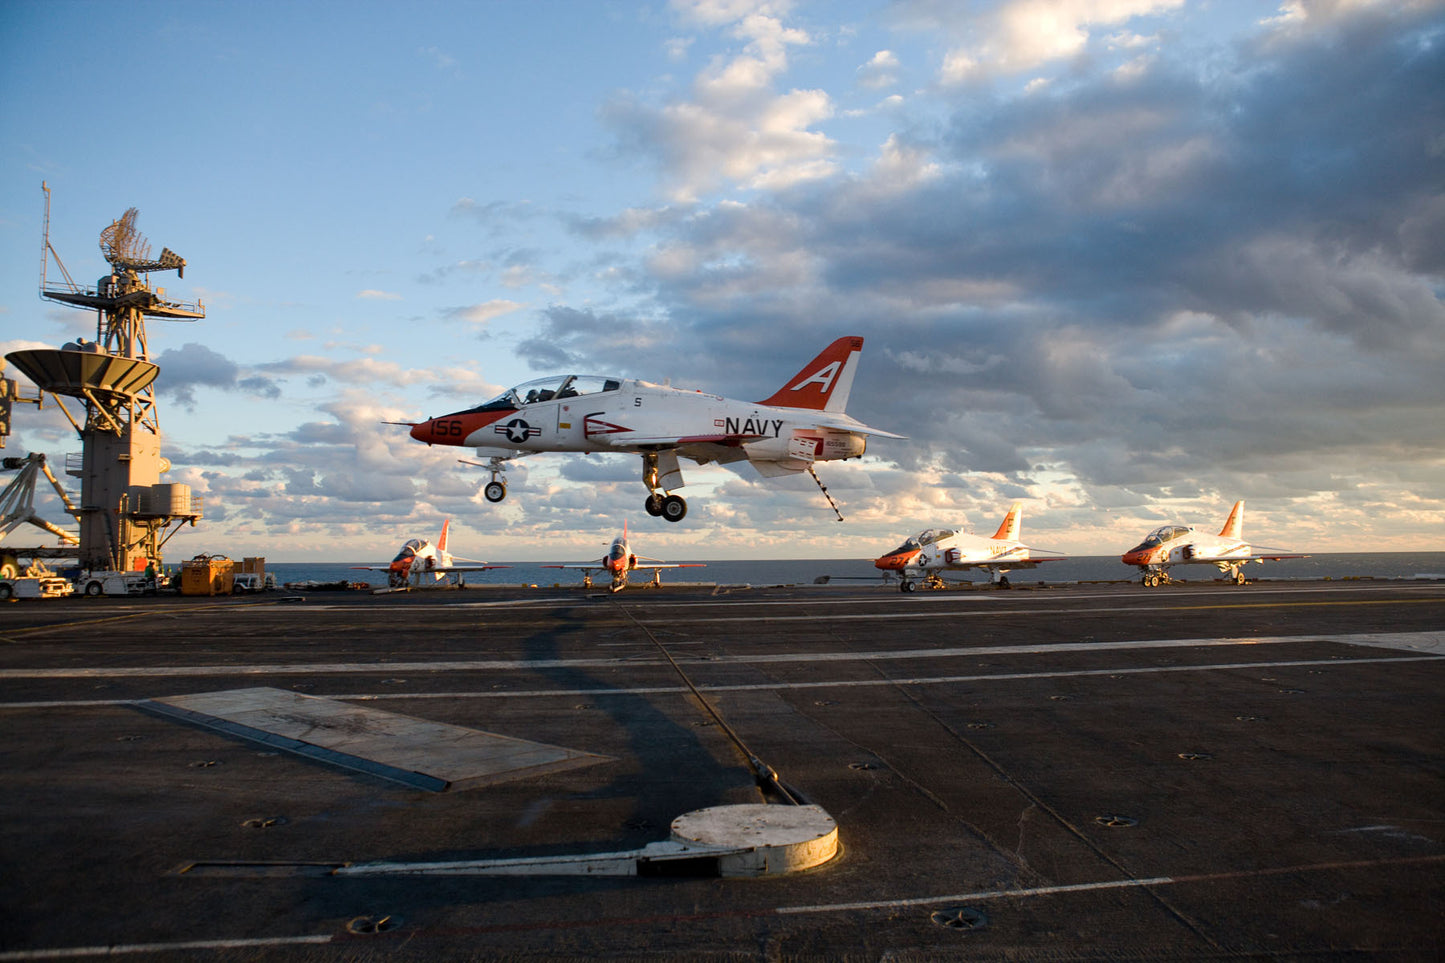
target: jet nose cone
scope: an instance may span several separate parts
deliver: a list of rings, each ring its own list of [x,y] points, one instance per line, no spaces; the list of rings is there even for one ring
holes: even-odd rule
[[[875,567],[880,570],[891,571],[901,571],[919,554],[915,552],[895,552],[881,557],[875,560]]]
[[[432,439],[433,425],[432,420],[429,420],[413,425],[410,429],[409,433],[412,438],[419,441],[430,443]]]
[[[1151,563],[1152,550],[1146,549],[1135,549],[1124,554],[1121,559],[1124,564],[1131,565],[1146,565]]]

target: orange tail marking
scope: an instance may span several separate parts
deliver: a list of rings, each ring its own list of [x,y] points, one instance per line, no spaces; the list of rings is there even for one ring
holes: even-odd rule
[[[449,528],[449,518],[444,521],[437,545],[437,550],[439,553],[447,551]]]
[[[845,336],[834,341],[775,393],[759,403],[763,405],[818,410],[840,411],[844,409],[856,369],[858,352],[862,349],[863,338],[859,336]]]
[[[1000,540],[1018,541],[1021,527],[1021,502],[1014,502],[993,538]]]
[[[1220,537],[1242,540],[1242,528],[1244,509],[1244,500],[1239,500],[1234,505],[1223,528],[1220,533]]]

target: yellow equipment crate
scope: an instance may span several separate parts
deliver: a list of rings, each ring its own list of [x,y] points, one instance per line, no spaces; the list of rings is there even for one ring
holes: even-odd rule
[[[221,556],[198,556],[182,563],[181,595],[193,596],[229,595],[232,591],[234,562],[228,558]]]

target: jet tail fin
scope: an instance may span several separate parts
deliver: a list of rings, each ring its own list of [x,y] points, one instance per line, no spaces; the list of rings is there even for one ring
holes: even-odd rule
[[[844,412],[856,371],[864,339],[859,336],[846,336],[836,340],[799,371],[785,386],[759,404],[780,407],[799,408],[835,412]]]
[[[437,549],[438,553],[443,553],[448,550],[449,518],[444,521],[440,535],[437,544]]]
[[[1244,501],[1240,500],[1235,503],[1219,537],[1243,540],[1242,528],[1244,509]]]
[[[1001,540],[1018,541],[1020,535],[1022,510],[1021,502],[1014,502],[993,538]]]

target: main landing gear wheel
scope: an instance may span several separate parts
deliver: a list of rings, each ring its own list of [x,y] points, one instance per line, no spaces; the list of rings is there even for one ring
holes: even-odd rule
[[[677,495],[668,495],[662,500],[661,509],[661,517],[670,522],[679,522],[684,518],[687,512],[687,506],[685,500]]]
[[[647,513],[653,517],[658,517],[662,515],[663,511],[663,503],[664,497],[659,493],[652,493],[645,499],[644,506]]]
[[[485,485],[483,490],[484,496],[489,502],[498,503],[502,501],[506,496],[507,492],[505,484],[499,481],[494,480]]]

